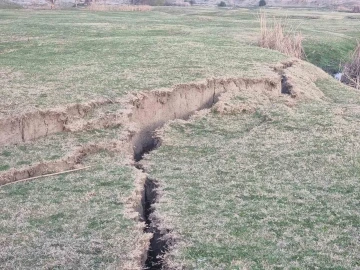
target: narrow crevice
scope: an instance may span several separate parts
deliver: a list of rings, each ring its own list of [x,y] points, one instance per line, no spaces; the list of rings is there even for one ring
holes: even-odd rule
[[[284,94],[291,95],[292,97],[293,93],[293,86],[289,83],[288,79],[285,75],[281,75],[281,93]]]
[[[150,241],[141,247],[141,257],[138,262],[145,269],[160,269],[167,268],[164,261],[168,251],[174,247],[175,240],[170,231],[164,228],[165,226],[154,211],[158,196],[159,184],[154,180],[146,176],[146,169],[141,161],[144,159],[144,155],[160,147],[162,140],[156,135],[156,131],[171,121],[177,119],[187,120],[201,110],[212,108],[217,102],[223,102],[221,95],[229,91],[242,91],[256,89],[266,94],[270,90],[279,95],[280,80],[275,83],[271,79],[252,79],[242,78],[232,79],[215,79],[209,80],[205,83],[176,85],[171,91],[148,91],[133,97],[129,102],[129,107],[123,110],[119,120],[115,115],[110,117],[101,127],[108,127],[110,123],[119,123],[124,125],[124,140],[117,143],[110,141],[100,145],[89,144],[59,160],[45,163],[35,164],[32,168],[38,175],[69,167],[73,167],[81,162],[84,157],[102,149],[116,152],[125,150],[127,154],[132,150],[130,154],[134,162],[133,166],[142,172],[136,189],[129,199],[131,210],[131,215],[135,214],[137,221],[145,222],[144,239],[148,239],[149,234],[153,234]],[[43,112],[39,115],[34,113],[26,118],[22,116],[20,125],[22,142],[61,131],[71,131],[98,126],[87,121],[85,125],[81,119],[98,107],[104,105],[105,101],[70,106],[58,111]],[[30,172],[34,173],[28,169],[17,171],[12,170],[0,175],[0,183],[14,182],[30,176]],[[282,91],[291,93],[291,88],[283,86],[289,83],[284,75],[281,81]],[[0,131],[2,126],[10,129],[11,122],[5,121],[3,125],[0,120]],[[80,124],[80,129],[71,126],[75,124]],[[36,116],[40,117],[41,122],[36,122]],[[2,140],[0,133],[0,145],[7,137]],[[101,123],[102,118],[95,118]],[[10,142],[15,143],[18,139]],[[148,243],[150,248],[146,249]],[[80,118],[80,123],[76,121]]]
[[[92,155],[101,151],[107,151],[110,153],[114,151],[114,143],[104,144],[97,144],[99,145],[91,144],[85,145],[78,148],[69,154],[59,159],[55,160],[41,161],[37,163],[17,169],[13,168],[6,171],[0,173],[0,186],[5,185],[11,183],[15,183],[32,177],[39,176],[44,176],[49,174],[58,173],[76,168],[83,167],[82,163],[83,159],[87,156]]]
[[[144,186],[144,191],[142,201],[142,207],[143,211],[142,216],[145,223],[144,233],[151,233],[152,235],[147,252],[146,260],[143,266],[143,270],[157,270],[164,269],[164,257],[170,246],[170,239],[167,235],[169,231],[160,230],[159,225],[161,223],[154,214],[154,205],[157,201],[159,195],[157,191],[159,186],[156,180],[147,177]],[[154,133],[156,129],[161,128],[164,124],[154,126],[149,130],[145,129],[139,132],[139,140],[134,146],[133,158],[135,162],[134,167],[146,174],[146,170],[141,162],[143,159],[145,154],[147,154],[161,146],[161,141]],[[210,100],[201,105],[195,110],[189,112],[177,118],[175,113],[174,115],[174,119],[179,119],[187,120],[196,112],[206,108],[211,108],[218,100],[218,96],[216,93],[214,85],[214,91]]]
[[[242,80],[239,82],[236,80],[221,80],[218,82],[214,81],[205,85],[177,88],[171,93],[166,92],[166,95],[161,95],[157,92],[135,101],[133,103],[138,104],[132,115],[131,122],[138,123],[139,129],[133,136],[131,140],[134,161],[133,166],[145,174],[147,173],[142,161],[145,155],[161,146],[161,139],[156,135],[156,131],[172,120],[178,119],[187,120],[192,116],[201,110],[212,108],[216,103],[220,101],[220,95],[226,92],[234,84],[239,88],[243,87],[247,89],[254,85],[266,89],[269,82],[265,80],[259,82],[255,80],[254,81]],[[144,233],[150,233],[152,234],[146,256],[146,260],[143,265],[143,269],[156,270],[166,268],[165,256],[173,246],[175,240],[171,236],[170,230],[164,229],[162,222],[157,216],[155,212],[155,204],[158,200],[159,183],[155,180],[147,176],[143,189],[141,201],[142,207],[141,213],[142,219],[145,223]],[[270,89],[277,90],[280,83],[280,80],[278,85],[270,82]],[[159,101],[159,96],[163,98],[166,97],[165,101]],[[188,96],[187,93],[194,93]]]
[[[143,204],[144,214],[144,220],[146,224],[144,231],[146,233],[153,233],[153,236],[150,241],[150,244],[147,255],[147,259],[144,266],[144,270],[156,270],[163,269],[163,258],[168,248],[168,241],[164,239],[165,233],[161,232],[156,223],[156,218],[153,213],[154,213],[154,209],[153,204],[157,202],[158,197],[158,193],[157,191],[158,187],[158,183],[154,180],[148,177],[146,180],[144,187],[145,188]]]
[[[144,233],[150,233],[152,234],[146,256],[146,260],[143,266],[143,270],[156,270],[163,269],[163,258],[168,248],[168,242],[164,238],[165,234],[161,232],[158,226],[159,223],[154,214],[154,205],[158,200],[159,195],[157,190],[159,186],[156,181],[147,176],[144,185],[144,190],[141,201],[142,207],[142,218],[145,223]],[[141,151],[136,152],[134,148],[134,153],[133,157],[135,162],[133,166],[144,173],[147,171],[141,161],[146,153],[147,154],[159,147],[161,143],[159,139],[155,137],[152,130],[152,132],[145,132],[141,142]]]
[[[297,97],[296,96],[296,94],[294,90],[293,91],[293,86],[289,81],[288,75],[287,77],[285,71],[285,70],[294,66],[294,64],[298,61],[296,60],[289,60],[291,61],[283,62],[281,64],[274,67],[273,66],[273,71],[280,75],[281,79],[281,93],[286,95],[290,95],[293,98]]]
[[[165,233],[161,232],[158,226],[159,222],[158,223],[154,214],[154,203],[156,203],[158,199],[159,195],[157,191],[159,186],[157,182],[153,179],[147,177],[144,186],[144,191],[142,201],[143,216],[143,220],[145,223],[144,233],[151,233],[152,237],[150,240],[149,247],[147,251],[147,255],[145,263],[143,267],[144,270],[158,270],[163,269],[163,257],[168,249],[168,241],[164,240]],[[134,167],[135,167],[145,173],[147,173],[143,165],[140,161],[143,159],[144,155],[152,151],[160,146],[160,141],[153,137],[145,138],[144,142],[147,142],[142,145],[142,151],[138,153],[134,152],[134,161],[135,159]]]
[[[21,141],[24,142],[25,142],[25,133],[24,128],[25,130],[24,124],[24,120],[23,117],[20,121],[21,138]]]
[[[135,168],[145,173],[145,169],[143,165],[141,163],[137,162],[135,162],[134,165]]]
[[[160,141],[152,136],[150,134],[144,141],[141,146],[142,146],[141,151],[139,152],[134,151],[134,158],[135,162],[138,162],[142,160],[145,154],[147,154],[154,150],[160,146]]]

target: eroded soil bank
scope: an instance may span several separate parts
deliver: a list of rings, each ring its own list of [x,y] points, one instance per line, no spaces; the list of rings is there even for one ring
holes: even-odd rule
[[[19,169],[11,169],[0,174],[0,185],[32,177],[81,167],[81,162],[84,157],[100,151],[121,152],[133,156],[135,161],[139,161],[143,154],[158,146],[161,142],[161,138],[154,137],[154,132],[170,120],[179,119],[186,120],[197,111],[207,108],[211,108],[218,102],[222,108],[226,107],[226,96],[222,99],[220,95],[226,93],[229,97],[238,91],[245,91],[263,92],[267,95],[275,97],[281,94],[281,78],[276,76],[272,78],[256,79],[231,78],[225,79],[212,79],[197,83],[176,85],[173,89],[149,91],[128,98],[127,107],[120,110],[113,121],[106,121],[106,128],[118,125],[125,126],[120,141],[109,140],[99,144],[90,143],[79,147],[65,157],[58,160],[41,162]],[[18,140],[24,141],[50,135],[51,133],[64,131],[66,121],[59,122],[58,117],[64,114],[56,114],[56,118],[52,113],[48,115],[42,111],[31,115],[26,115],[29,129],[25,129],[18,117],[14,120],[17,124],[15,130],[10,126],[1,130],[3,143],[12,144]],[[91,129],[95,127],[88,124],[79,125],[80,129]],[[105,118],[102,116],[98,119],[92,119],[93,123],[101,121]],[[49,121],[38,120],[42,117],[47,117]],[[11,119],[3,122],[12,123]],[[83,120],[76,117],[77,122]],[[44,132],[44,127],[54,127],[48,128]],[[22,133],[20,137],[15,134]],[[89,106],[89,111],[94,107]]]

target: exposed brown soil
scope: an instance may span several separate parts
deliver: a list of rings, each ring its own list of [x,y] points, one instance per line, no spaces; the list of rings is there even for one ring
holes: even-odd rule
[[[41,111],[30,114],[11,120],[2,121],[5,123],[15,123],[15,130],[12,125],[4,126],[3,134],[14,134],[21,133],[21,142],[63,131],[75,131],[84,129],[103,128],[116,125],[125,125],[125,130],[122,140],[106,142],[100,145],[89,144],[81,147],[60,160],[39,163],[22,169],[11,169],[0,174],[0,185],[32,177],[76,168],[81,166],[81,162],[84,157],[100,150],[117,151],[128,153],[133,152],[135,159],[139,159],[146,149],[154,147],[153,132],[170,120],[177,119],[187,119],[196,111],[213,106],[216,102],[220,101],[216,109],[220,112],[226,111],[226,103],[223,98],[218,97],[226,92],[230,95],[240,91],[260,91],[277,96],[281,93],[279,79],[274,78],[256,79],[229,79],[209,79],[204,82],[178,85],[170,90],[158,90],[145,92],[129,98],[129,107],[119,115],[113,114],[88,121],[82,119],[72,120],[73,128],[68,128],[69,115],[83,117],[95,107],[105,103],[91,103],[87,106],[78,105],[70,108],[64,112],[49,111],[45,112]],[[6,141],[7,136],[3,136],[3,143],[15,143],[20,137],[15,136]],[[80,124],[75,121],[84,123]]]
[[[139,154],[145,152],[143,151],[154,143],[152,133],[158,128],[168,121],[175,119],[187,119],[196,111],[207,108],[211,108],[219,99],[220,95],[226,92],[234,93],[238,91],[247,91],[251,88],[257,88],[264,92],[271,92],[276,95],[280,94],[279,82],[273,78],[257,79],[231,78],[226,79],[211,79],[198,83],[176,85],[172,90],[158,91],[159,90],[140,94],[132,102],[134,107],[130,122],[134,123],[134,127],[136,131],[132,139],[132,143],[134,152],[135,159],[139,159]]]
[[[72,104],[65,107],[61,107],[54,109],[33,111],[22,115],[13,117],[0,118],[0,146],[25,142],[59,132],[83,130],[89,128],[103,128],[117,123],[113,121],[115,116],[101,118],[99,119],[86,121],[84,118],[98,107],[111,103],[112,101],[106,99],[102,99],[80,104]]]
[[[144,92],[127,98],[129,105],[124,109],[120,109],[114,113],[102,115],[99,117],[91,119],[86,118],[97,109],[112,103],[126,104],[126,99],[114,101],[107,99],[96,100],[84,103],[70,105],[53,109],[33,111],[22,115],[0,118],[0,146],[3,145],[15,144],[29,141],[59,132],[73,132],[83,130],[99,129],[117,126],[131,122],[135,123],[138,129],[142,130],[134,139],[134,145],[137,145],[136,140],[141,140],[143,133],[147,133],[162,125],[169,120],[178,118],[185,119],[195,111],[198,110],[211,107],[218,97],[236,84],[238,88],[243,86],[247,87],[252,84],[256,84],[261,83],[262,79],[256,79],[233,78],[229,79],[210,79],[200,83],[182,84],[178,85],[171,89],[150,91]],[[280,64],[273,69],[278,73],[296,63],[297,59],[291,59],[288,61]],[[138,145],[136,152],[142,151]],[[271,79],[274,83],[277,80]],[[132,114],[130,118],[128,114]]]

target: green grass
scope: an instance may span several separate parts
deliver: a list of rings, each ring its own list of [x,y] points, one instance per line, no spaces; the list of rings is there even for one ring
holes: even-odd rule
[[[41,138],[31,143],[22,143],[15,145],[2,146],[3,151],[0,155],[0,169],[5,166],[7,170],[9,167],[18,169],[28,165],[43,162],[60,159],[71,153],[82,146],[85,146],[91,144],[99,144],[109,142],[113,140],[119,140],[121,135],[122,127],[114,128],[97,130],[83,131],[72,133],[60,133]],[[8,164],[3,166],[2,164]]]
[[[214,76],[243,75],[257,70],[257,62],[273,63],[284,58],[276,52],[269,54],[267,50],[253,48],[259,33],[258,10],[240,9],[236,10],[189,8],[157,8],[150,12],[89,12],[76,10],[58,11],[0,10],[0,81],[3,86],[0,93],[3,98],[0,109],[1,113],[7,114],[26,109],[50,107],[107,96],[111,98],[121,96],[126,92],[170,86],[176,83],[187,82]],[[347,18],[347,13],[332,13],[321,11],[297,10],[272,10],[267,10],[270,16],[282,17],[290,25],[301,31],[306,37],[305,48],[309,61],[330,72],[338,71],[339,63],[346,60],[348,53],[352,50],[359,35],[357,20]],[[310,15],[319,19],[307,19]]]
[[[187,82],[212,76],[231,75],[241,75],[246,71],[256,69],[256,61],[273,63],[284,58],[279,54],[269,55],[266,50],[258,49],[255,55],[254,49],[231,38],[224,31],[236,23],[224,21],[204,22],[198,17],[184,15],[172,15],[159,11],[142,13],[134,12],[93,12],[71,11],[8,11],[0,10],[0,51],[2,55],[0,60],[2,84],[6,86],[0,92],[3,97],[2,110],[9,113],[20,108],[48,107],[73,102],[78,102],[104,96],[112,98],[122,96],[125,92],[169,86],[181,82]],[[10,91],[16,87],[17,91]]]
[[[306,52],[305,52],[308,60],[315,65],[320,67],[327,72],[331,74],[336,74],[334,73],[342,72],[343,66],[349,59],[350,54],[354,49],[357,44],[355,40],[344,40],[336,43],[332,43],[328,44],[327,43],[323,44],[322,52],[319,52],[319,43],[315,44],[308,43],[308,44],[305,43]]]
[[[93,167],[80,173],[73,173],[44,178],[25,183],[20,183],[1,188],[0,202],[3,207],[0,211],[0,259],[2,268],[7,269],[93,269],[116,268],[132,260],[131,255],[142,232],[133,229],[137,222],[128,219],[123,215],[124,205],[124,199],[129,196],[133,188],[134,175],[130,168],[120,165],[115,157],[111,157],[104,152],[89,159],[84,163],[94,165]]]
[[[177,251],[170,258],[170,262],[180,264],[186,269],[350,269],[355,269],[360,266],[360,245],[358,239],[360,231],[359,197],[360,147],[357,128],[358,118],[349,111],[342,118],[335,113],[346,105],[342,103],[306,101],[299,104],[290,110],[280,102],[267,106],[259,105],[256,114],[210,115],[187,124],[175,123],[166,129],[163,145],[149,157],[152,163],[150,176],[158,181],[163,190],[160,202],[156,205],[158,214],[163,217],[167,226],[178,236]],[[331,80],[317,82],[329,98],[339,86]],[[360,94],[345,87],[335,94],[345,93],[358,101]]]

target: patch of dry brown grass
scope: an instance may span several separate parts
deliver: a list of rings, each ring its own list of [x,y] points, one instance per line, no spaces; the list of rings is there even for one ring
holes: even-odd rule
[[[357,89],[360,89],[360,42],[358,42],[358,44],[353,53],[349,62],[346,63],[344,68],[342,80],[345,83]]]
[[[122,6],[114,5],[108,5],[94,2],[86,8],[92,11],[138,11],[142,12],[149,11],[153,8],[152,7],[147,5],[120,5]]]
[[[261,34],[259,42],[259,46],[270,49],[277,50],[289,56],[296,57],[301,59],[305,55],[302,43],[304,38],[303,38],[302,34],[290,29],[290,31],[285,31],[285,24],[280,20],[273,19],[273,25],[271,26],[268,25],[267,18],[265,13],[260,13],[260,20]]]

